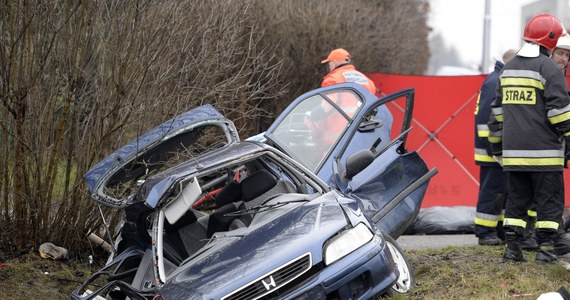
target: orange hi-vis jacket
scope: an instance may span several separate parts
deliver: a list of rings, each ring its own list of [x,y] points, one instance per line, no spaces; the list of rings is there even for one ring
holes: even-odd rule
[[[360,84],[370,91],[372,94],[376,94],[376,88],[374,82],[362,73],[355,69],[354,65],[350,64],[346,64],[336,68],[330,72],[324,77],[320,87],[330,86],[330,85],[348,82],[352,82]]]

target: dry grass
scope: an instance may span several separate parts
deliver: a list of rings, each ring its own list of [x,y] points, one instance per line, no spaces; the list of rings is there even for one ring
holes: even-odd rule
[[[415,251],[407,251],[408,257],[414,268],[417,286],[411,295],[406,299],[535,299],[543,293],[556,291],[561,287],[569,287],[570,277],[570,272],[561,265],[557,264],[541,265],[534,262],[535,253],[525,252],[526,263],[502,263],[501,258],[504,247],[490,247],[476,246],[462,248],[450,247],[443,249]]]
[[[91,266],[84,262],[76,260],[72,260],[64,262],[43,259],[36,253],[29,253],[18,258],[5,261],[0,260],[0,299],[68,299],[68,294],[80,285],[92,272],[96,272],[100,267],[95,265]]]

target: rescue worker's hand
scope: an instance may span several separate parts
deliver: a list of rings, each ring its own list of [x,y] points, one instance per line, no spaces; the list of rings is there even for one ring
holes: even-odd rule
[[[497,156],[493,155],[493,157],[498,164],[502,167],[503,165],[503,160],[502,156]]]

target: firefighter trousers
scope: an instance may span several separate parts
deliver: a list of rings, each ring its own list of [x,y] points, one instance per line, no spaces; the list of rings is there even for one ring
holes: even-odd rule
[[[497,235],[502,239],[502,224],[503,210],[505,206],[506,193],[507,189],[507,173],[503,171],[502,167],[498,166],[480,166],[480,183],[474,223],[475,223],[474,231],[476,236],[480,238],[491,237]]]
[[[535,227],[538,230],[542,229],[556,231],[560,228],[564,207],[564,188],[563,175],[562,171],[540,172],[520,172],[512,171],[508,173],[508,192],[505,211],[505,230],[509,227],[526,227],[527,213],[534,201],[537,213]]]

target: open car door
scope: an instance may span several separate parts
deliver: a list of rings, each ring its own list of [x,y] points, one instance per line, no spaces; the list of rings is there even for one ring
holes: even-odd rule
[[[417,216],[430,178],[437,174],[437,169],[429,170],[419,154],[414,151],[410,152],[405,148],[406,139],[409,132],[413,113],[414,89],[407,89],[391,94],[379,99],[358,84],[346,83],[318,89],[302,95],[289,105],[265,134],[266,140],[303,164],[331,186],[362,200],[364,213],[385,232],[397,239],[413,222]],[[346,165],[352,161],[349,157],[363,151],[369,151],[371,159],[364,166],[360,163],[358,174],[351,174],[354,163]],[[385,105],[392,102],[399,104],[391,107],[401,108],[395,119]],[[394,124],[394,119],[398,120],[402,123]]]

